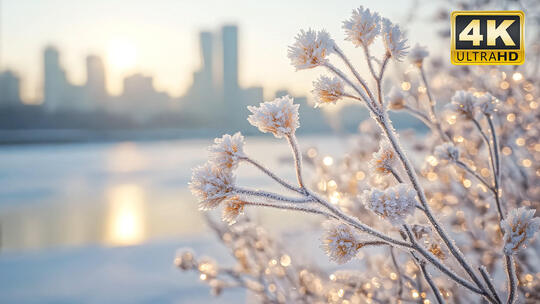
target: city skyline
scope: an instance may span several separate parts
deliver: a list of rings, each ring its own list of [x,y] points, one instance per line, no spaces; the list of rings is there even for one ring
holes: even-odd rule
[[[340,42],[343,37],[342,29],[329,19],[341,20],[350,13],[350,4],[337,8],[330,3],[321,2],[314,6],[306,0],[287,4],[288,9],[284,10],[282,4],[266,3],[262,4],[240,1],[226,5],[218,1],[189,4],[166,0],[150,7],[142,1],[94,1],[90,3],[73,3],[69,1],[53,0],[44,3],[22,0],[18,1],[2,1],[2,35],[0,69],[12,69],[22,78],[21,91],[24,102],[35,102],[41,99],[40,94],[42,86],[39,54],[44,46],[54,44],[62,51],[64,64],[70,82],[76,85],[83,85],[86,79],[85,64],[79,59],[91,54],[99,55],[107,67],[106,86],[112,95],[120,95],[124,77],[136,71],[153,76],[156,89],[175,97],[184,95],[191,85],[191,71],[199,69],[198,50],[198,31],[214,31],[218,24],[238,24],[242,30],[237,35],[243,43],[238,46],[239,60],[239,72],[238,83],[245,87],[262,86],[267,89],[265,98],[270,98],[273,92],[288,86],[292,93],[305,95],[311,88],[312,71],[297,74],[283,55],[299,29],[318,23],[320,28],[325,28]],[[375,8],[389,17],[404,14],[388,4],[374,3]],[[315,11],[313,16],[302,16],[301,12],[306,6]],[[215,12],[211,18],[205,13],[209,7]],[[295,79],[291,86],[285,79]],[[353,49],[353,56],[362,54]],[[278,22],[272,16],[280,15]]]

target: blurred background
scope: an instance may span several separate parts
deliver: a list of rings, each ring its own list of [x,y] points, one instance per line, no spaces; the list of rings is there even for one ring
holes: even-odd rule
[[[205,286],[197,283],[196,277],[178,272],[171,263],[178,247],[190,247],[227,259],[227,254],[207,228],[187,187],[193,167],[205,161],[207,147],[215,136],[239,130],[248,135],[246,151],[281,175],[293,179],[287,145],[269,135],[260,135],[247,122],[247,106],[290,93],[300,105],[300,143],[304,148],[315,147],[330,158],[347,150],[349,134],[356,132],[358,123],[368,115],[360,106],[347,103],[315,110],[311,103],[311,82],[322,72],[310,70],[296,73],[286,57],[287,47],[301,28],[327,29],[355,62],[362,62],[362,52],[343,40],[342,21],[348,18],[352,9],[364,5],[406,28],[412,46],[417,42],[427,46],[435,63],[449,61],[449,43],[437,43],[449,35],[449,12],[457,8],[440,6],[429,1],[334,1],[172,1],[106,0],[84,1],[54,0],[0,0],[0,303],[141,302],[206,303],[211,299]],[[311,224],[308,218],[286,215],[280,211],[256,210],[253,217],[277,232],[301,230]],[[269,186],[252,168],[240,168],[241,183],[258,187]],[[420,122],[409,115],[393,117],[398,127],[424,130]],[[234,302],[242,296],[233,292],[212,302]],[[409,63],[391,66],[393,72],[406,73]],[[402,89],[410,89],[410,84],[402,82]]]

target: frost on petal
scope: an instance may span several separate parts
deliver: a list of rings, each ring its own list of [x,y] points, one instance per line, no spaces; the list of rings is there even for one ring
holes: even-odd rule
[[[335,221],[329,221],[324,224],[325,231],[321,239],[322,243],[322,247],[325,252],[330,258],[332,260],[340,264],[346,263],[355,257],[362,245],[358,235],[349,225]]]
[[[466,91],[457,91],[452,98],[451,103],[446,107],[450,110],[465,118],[470,119],[474,118],[475,112],[475,104],[478,98],[471,93]]]
[[[489,93],[485,93],[477,98],[477,104],[480,111],[484,114],[489,116],[493,114],[497,111],[497,105],[499,101],[498,99]]]
[[[414,213],[416,205],[416,192],[409,185],[403,184],[398,184],[398,185],[382,190],[374,188],[371,190],[365,190],[362,199],[366,207],[381,217],[389,221],[393,225],[400,225],[404,223],[408,215],[412,215]]]
[[[360,6],[359,8],[353,10],[351,18],[343,22],[343,28],[346,34],[346,40],[350,41],[357,46],[364,45],[368,47],[380,33],[381,29],[381,23],[380,25],[381,18],[379,14],[375,12],[372,13],[369,9]]]
[[[460,155],[459,149],[456,147],[451,143],[447,142],[447,143],[442,144],[435,147],[434,152],[434,156],[440,160],[443,161],[456,161],[459,159]]]
[[[374,172],[381,174],[387,174],[391,173],[395,164],[396,160],[396,156],[394,151],[390,144],[386,140],[382,140],[380,144],[380,148],[377,152],[373,153],[373,158],[370,162],[370,166]]]
[[[314,95],[316,102],[316,107],[324,104],[334,103],[338,100],[342,98],[344,94],[344,84],[339,78],[335,77],[330,78],[326,76],[321,76],[318,80],[313,82],[314,88],[312,91]]]
[[[230,225],[234,224],[236,221],[239,215],[243,213],[245,205],[245,202],[240,199],[239,197],[235,196],[225,202],[222,213],[222,220],[226,222]]]
[[[211,153],[210,158],[213,163],[218,167],[222,169],[227,169],[231,170],[237,168],[240,158],[245,156],[243,150],[244,142],[244,138],[240,132],[238,132],[233,135],[225,134],[220,138],[216,138],[213,145],[208,148]]]
[[[426,47],[421,46],[417,43],[410,51],[409,58],[413,63],[419,66],[422,65],[424,58],[426,58],[429,54],[429,53],[426,48]]]
[[[405,97],[401,89],[397,87],[393,87],[390,91],[386,97],[386,102],[388,103],[389,109],[394,110],[400,110],[404,108],[405,106]]]
[[[383,17],[382,22],[382,35],[385,46],[388,54],[397,61],[401,61],[404,56],[407,55],[407,47],[408,49],[407,40],[405,38],[398,25],[393,24],[389,19]]]
[[[540,218],[534,216],[536,211],[532,209],[528,209],[524,207],[512,210],[508,215],[506,219],[502,221],[502,227],[504,234],[503,238],[504,244],[504,251],[506,255],[511,255],[526,247],[530,242],[540,227]]]
[[[327,61],[326,57],[333,52],[335,43],[330,37],[329,33],[323,30],[319,31],[315,31],[309,28],[307,31],[301,30],[299,34],[295,38],[295,42],[288,49],[288,57],[291,61],[291,64],[296,67],[297,70],[313,68],[319,66]]]
[[[298,104],[293,104],[293,98],[288,95],[281,97],[272,101],[260,103],[259,107],[252,106],[248,106],[248,110],[253,114],[248,117],[248,121],[254,126],[258,128],[261,132],[265,133],[269,132],[273,133],[276,138],[281,138],[284,136],[292,135],[299,126],[298,110],[299,106]]]
[[[198,167],[193,170],[191,182],[189,183],[189,187],[193,195],[195,195],[199,200],[199,210],[207,210],[216,208],[222,201],[230,197],[232,192],[235,180],[231,170],[225,170],[217,167],[208,161],[205,165]]]

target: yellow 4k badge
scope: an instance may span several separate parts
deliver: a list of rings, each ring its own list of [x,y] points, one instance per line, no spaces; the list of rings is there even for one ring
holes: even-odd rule
[[[523,36],[524,22],[524,13],[521,11],[454,11],[451,16],[451,60],[453,64],[460,65],[521,65],[524,61],[525,57]]]

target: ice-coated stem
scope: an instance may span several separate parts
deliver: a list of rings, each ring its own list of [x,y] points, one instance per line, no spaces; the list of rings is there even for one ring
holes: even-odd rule
[[[511,255],[505,255],[506,263],[506,270],[508,278],[508,295],[507,304],[513,304],[515,300],[516,294],[517,284],[517,280],[515,272],[515,268],[513,258]]]
[[[258,162],[248,157],[241,158],[241,159],[251,164],[260,170],[274,180],[286,188],[292,191],[299,193],[304,193],[299,188],[292,185],[276,175],[268,169],[263,166]]]
[[[502,207],[502,204],[500,194],[501,194],[500,189],[501,178],[500,161],[500,157],[498,139],[496,132],[496,130],[490,115],[486,115],[486,116],[491,133],[493,142],[493,150],[494,162],[495,164],[493,169],[494,179],[495,198],[499,215],[501,221],[505,219],[504,214]]]
[[[398,291],[398,297],[400,298],[402,297],[403,289],[403,280],[401,271],[397,261],[393,247],[389,247],[390,251],[392,260],[398,279],[398,286],[399,284]]]
[[[243,202],[247,205],[266,207],[268,207],[278,209],[297,211],[321,215],[331,218],[338,219],[337,217],[327,212],[313,208],[305,207],[290,205],[278,205],[269,203],[257,202]]]
[[[360,83],[368,95],[370,99],[370,100],[374,101],[374,97],[366,82],[365,81],[359,74],[350,61],[339,47],[335,46],[334,49],[336,53],[344,62],[349,69]],[[371,60],[370,62],[370,68],[371,66]]]
[[[268,199],[278,201],[292,203],[307,203],[314,202],[314,199],[309,197],[299,197],[301,198],[293,197],[289,197],[281,195],[276,193],[260,190],[244,189],[246,188],[235,187],[233,190],[234,193],[239,194],[264,198],[264,199]]]
[[[305,187],[302,176],[302,156],[300,152],[296,138],[296,137],[294,133],[287,136],[287,139],[292,149],[295,163],[296,174],[298,183],[301,190],[302,192]]]
[[[485,266],[481,266],[480,265],[479,270],[486,284],[490,290],[497,301],[498,303],[502,304],[502,301],[499,296],[495,288],[487,270]]]
[[[455,162],[457,166],[458,166],[466,171],[472,175],[489,189],[492,191],[494,191],[493,187],[483,178],[476,172],[466,164],[461,161],[457,160]]]
[[[441,304],[445,304],[445,302],[438,288],[433,280],[427,271],[426,267],[426,263],[424,261],[420,261],[419,263],[421,271],[433,292],[437,300],[437,303]]]

